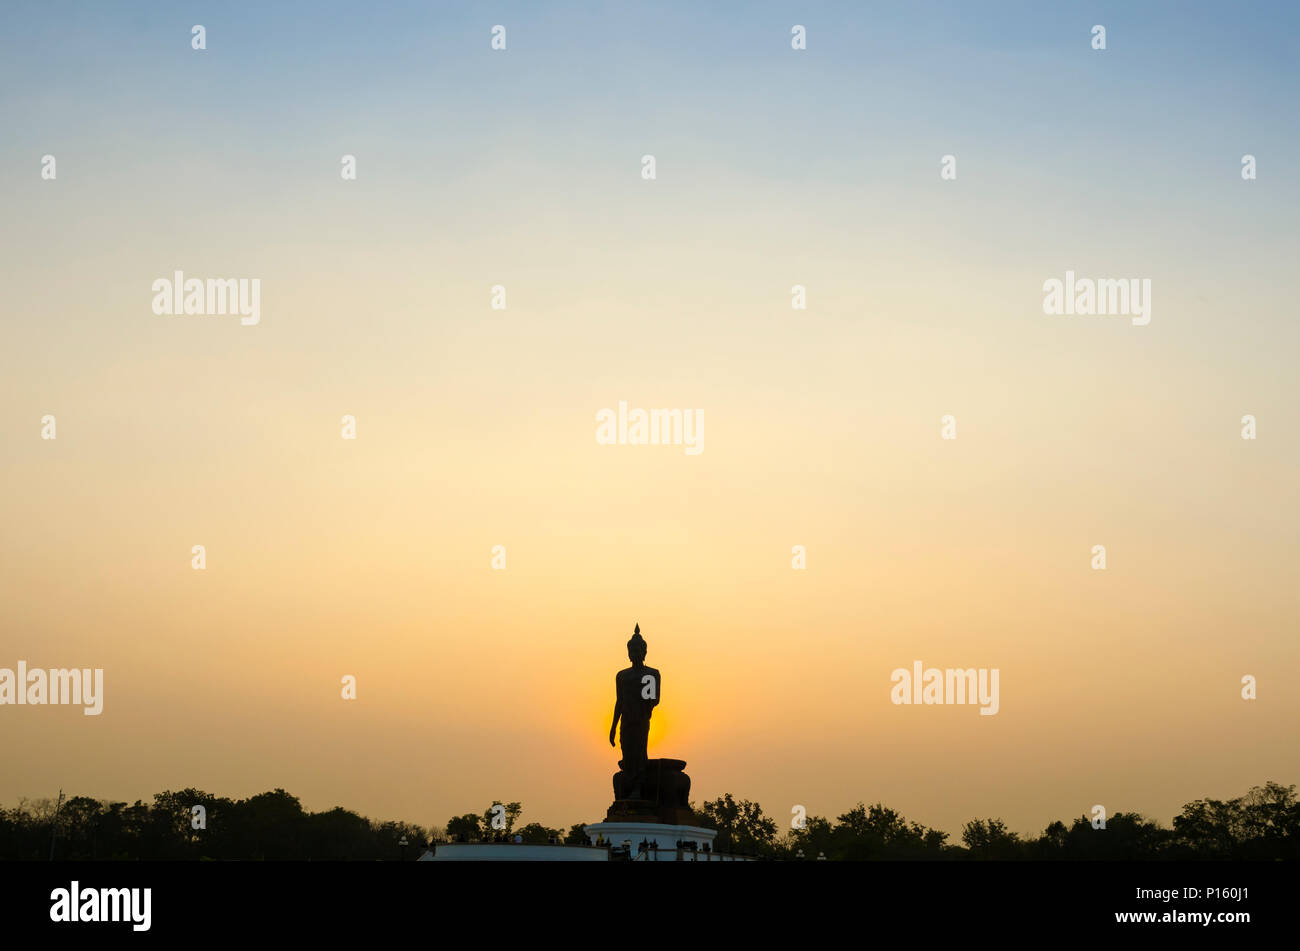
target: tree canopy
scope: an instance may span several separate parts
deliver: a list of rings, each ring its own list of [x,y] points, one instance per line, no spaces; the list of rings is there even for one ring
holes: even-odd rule
[[[56,810],[53,800],[23,800],[14,808],[0,810],[0,859],[35,860],[54,858],[72,860],[411,860],[436,841],[505,842],[587,844],[583,823],[574,823],[567,832],[532,821],[515,830],[523,811],[520,803],[495,801],[482,812],[452,817],[439,829],[404,822],[372,820],[338,806],[322,812],[306,812],[297,798],[280,788],[237,801],[188,788],[155,794],[152,802],[124,803],[73,795]],[[1118,812],[1106,818],[1103,829],[1087,816],[1052,822],[1038,835],[1020,835],[998,818],[976,818],[964,824],[958,845],[945,832],[910,821],[882,803],[859,804],[834,819],[813,815],[783,834],[757,803],[727,794],[694,807],[701,825],[716,830],[715,850],[789,860],[965,860],[1300,859],[1300,807],[1295,788],[1270,781],[1230,800],[1199,799],[1185,805],[1168,828],[1139,814]]]

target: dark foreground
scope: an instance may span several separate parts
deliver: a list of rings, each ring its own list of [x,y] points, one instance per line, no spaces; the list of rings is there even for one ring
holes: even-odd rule
[[[81,940],[173,941],[190,936],[324,938],[358,935],[373,941],[460,941],[478,935],[532,943],[550,936],[567,944],[602,941],[616,933],[640,943],[773,937],[770,928],[792,929],[810,939],[837,933],[868,941],[894,935],[924,943],[946,935],[984,945],[1006,937],[1052,934],[1113,935],[1132,933],[1135,940],[1242,942],[1294,922],[1295,863],[1288,862],[1096,862],[870,863],[800,862],[640,864],[630,863],[242,863],[0,863],[0,911],[8,934]],[[72,917],[118,917],[118,921],[72,921]]]

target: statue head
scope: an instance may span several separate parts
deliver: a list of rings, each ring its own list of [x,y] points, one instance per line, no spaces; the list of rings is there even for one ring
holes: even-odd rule
[[[629,659],[634,663],[638,664],[644,662],[647,652],[647,642],[640,636],[639,623],[635,627],[633,636],[627,643],[627,648]]]

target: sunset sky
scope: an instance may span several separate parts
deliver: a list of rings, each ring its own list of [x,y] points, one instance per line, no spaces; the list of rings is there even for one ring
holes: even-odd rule
[[[0,14],[0,307],[0,665],[104,668],[105,708],[0,706],[0,805],[65,792],[129,801],[189,785],[236,798],[283,786],[312,810],[334,807],[434,826],[500,798],[524,803],[523,820],[558,826],[603,818],[619,756],[605,738],[627,639],[638,621],[665,684],[648,752],[686,760],[696,802],[728,793],[756,800],[787,829],[793,805],[829,817],[877,800],[954,835],[974,816],[999,816],[1023,834],[1103,805],[1168,821],[1184,802],[1300,780],[1300,395],[1295,277],[1300,179],[1300,16],[1290,4],[957,4],[749,3],[715,11],[673,2],[650,14],[612,4],[286,4],[234,13],[224,5],[6,4]],[[1152,322],[1044,315],[1043,282],[1066,274],[1152,280]],[[151,283],[180,269],[188,276],[261,279],[261,320],[153,314]],[[1000,708],[892,705],[890,671],[924,665],[1000,669]],[[596,413],[619,404],[702,410],[703,448],[597,445]],[[807,26],[808,49],[790,50],[790,25]],[[493,24],[507,26],[508,49],[488,48]],[[957,156],[957,180],[939,179],[942,155]],[[1092,24],[1107,26],[1108,49],[1090,48]],[[808,310],[791,310],[792,285],[806,285]],[[357,677],[358,700],[340,699],[342,676]],[[191,25],[205,25],[207,50],[190,49]],[[1242,155],[1257,157],[1258,180],[1241,179]],[[191,546],[206,545],[207,570],[191,569]],[[1258,678],[1258,700],[1241,699],[1242,676]],[[492,285],[507,287],[507,309],[490,309]],[[793,545],[807,547],[807,570],[791,570]],[[943,415],[955,415],[958,439],[940,439]],[[506,546],[507,570],[491,570],[492,546]],[[1257,417],[1258,439],[1240,438],[1244,414]],[[357,439],[340,438],[343,415],[356,416]]]

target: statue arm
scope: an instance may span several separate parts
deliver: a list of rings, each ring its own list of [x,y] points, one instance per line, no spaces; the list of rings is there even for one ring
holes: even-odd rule
[[[615,746],[615,731],[621,715],[621,698],[618,697],[617,690],[617,681],[616,684],[616,700],[609,736],[610,745]]]

